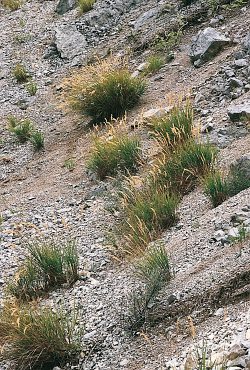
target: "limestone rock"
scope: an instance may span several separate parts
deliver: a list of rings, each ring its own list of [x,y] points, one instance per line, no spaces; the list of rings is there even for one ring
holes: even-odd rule
[[[224,46],[228,45],[231,42],[230,39],[212,27],[208,27],[198,33],[193,42],[191,46],[190,57],[193,63],[194,62],[199,60],[203,62],[208,61],[216,55],[222,50]]]
[[[86,54],[86,49],[87,43],[85,38],[84,35],[77,31],[76,27],[72,25],[67,25],[56,29],[55,39],[55,43],[59,53],[60,53],[61,58],[66,59],[72,60],[73,58],[77,56]]]

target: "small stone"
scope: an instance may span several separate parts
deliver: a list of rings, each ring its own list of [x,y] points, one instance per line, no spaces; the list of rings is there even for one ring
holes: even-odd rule
[[[236,59],[234,63],[237,68],[240,68],[248,66],[248,63],[246,59]]]
[[[224,313],[224,309],[223,308],[219,308],[214,314],[216,316],[222,316]]]
[[[246,352],[239,344],[235,344],[229,349],[229,353],[227,357],[229,361],[230,360],[234,360],[239,357],[243,356],[247,353]]]
[[[122,366],[123,367],[128,365],[129,361],[126,359],[125,359],[120,362],[120,366]]]
[[[250,341],[250,330],[249,328],[246,332],[245,338],[247,338],[245,339]]]
[[[155,118],[159,118],[164,116],[171,111],[173,107],[171,106],[167,107],[161,108],[153,108],[143,113],[142,117],[144,122],[151,122],[149,121]]]

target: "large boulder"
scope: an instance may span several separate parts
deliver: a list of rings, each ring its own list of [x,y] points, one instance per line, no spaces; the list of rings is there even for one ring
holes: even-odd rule
[[[203,62],[209,61],[211,59],[221,51],[226,45],[230,44],[231,40],[220,32],[215,29],[211,27],[208,27],[198,33],[190,47],[190,57],[192,62],[195,62],[195,65],[199,65]]]
[[[78,31],[74,25],[67,25],[56,29],[55,34],[55,42],[56,46],[61,58],[71,60],[75,58],[76,56],[80,56],[86,54],[86,50],[87,44],[86,40],[83,34]]]
[[[70,10],[74,9],[76,7],[77,3],[77,1],[75,0],[59,0],[59,1],[56,7],[56,11],[59,15],[63,15],[64,14]]]
[[[231,104],[228,108],[227,112],[229,116],[232,121],[238,121],[243,118],[248,119],[250,119],[250,102],[245,102],[247,103],[239,104]]]

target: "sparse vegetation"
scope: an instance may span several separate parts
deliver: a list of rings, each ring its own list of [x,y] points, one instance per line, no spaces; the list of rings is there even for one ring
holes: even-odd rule
[[[114,58],[112,58],[93,65],[86,66],[74,76],[74,74],[68,81],[68,101],[74,110],[91,117],[94,123],[99,123],[112,118],[116,118],[123,115],[126,111],[134,107],[138,102],[145,89],[145,82],[139,77],[132,77],[125,62]]]
[[[156,278],[159,282],[161,281],[162,283],[170,280],[171,276],[169,260],[166,249],[163,245],[155,245],[149,249],[139,261],[135,265],[135,269],[138,275],[142,278],[147,282],[148,282]]]
[[[122,132],[122,130],[116,129],[111,125],[106,136],[100,137],[96,136],[94,139],[94,143],[91,155],[88,164],[88,168],[96,173],[100,179],[104,179],[106,177],[115,175],[119,172],[134,172],[137,168],[141,160],[141,152],[140,143],[137,137],[133,136],[128,136],[126,132]]]
[[[33,131],[30,137],[30,142],[31,142],[33,146],[35,151],[39,151],[44,148],[44,136],[42,132],[38,130],[34,130],[36,131]]]
[[[137,189],[128,189],[123,195],[125,219],[125,224],[123,225],[125,238],[126,242],[124,248],[127,253],[134,255],[144,252],[146,247],[150,241],[154,240],[159,233],[162,230],[173,225],[177,219],[176,209],[179,203],[179,199],[177,195],[167,193],[163,187],[157,187],[159,188],[152,187]]]
[[[21,120],[16,119],[14,116],[9,116],[8,119],[8,127],[9,131],[15,135],[20,143],[24,143],[29,140],[32,134],[33,129],[33,125],[31,121],[27,119]]]
[[[70,159],[66,159],[64,162],[64,165],[62,165],[70,171],[73,171],[75,167],[75,161],[73,159],[69,158]]]
[[[136,333],[150,318],[149,311],[154,302],[157,295],[165,283],[170,280],[171,276],[170,271],[169,262],[166,250],[163,246],[154,246],[150,248],[136,265],[136,270],[146,283],[143,289],[138,289],[130,294],[127,301],[128,313],[126,319],[127,329],[132,333]]]
[[[226,181],[218,171],[214,172],[212,172],[208,174],[209,175],[205,177],[204,182],[205,193],[209,196],[214,207],[216,207],[226,200],[228,196],[227,193],[227,186]]]
[[[145,75],[152,74],[156,73],[158,71],[164,66],[165,62],[164,58],[160,56],[156,55],[151,55],[147,61],[147,66],[144,72]]]
[[[97,0],[78,0],[79,11],[80,15],[81,15],[89,11],[93,8],[93,6],[96,1]]]
[[[12,11],[14,11],[20,8],[22,4],[23,3],[19,0],[2,0],[1,2],[4,7],[10,9]]]
[[[25,67],[21,64],[17,64],[13,70],[13,74],[15,78],[18,83],[23,83],[27,82],[30,76],[28,72]]]
[[[209,176],[205,178],[204,183],[205,193],[209,196],[214,207],[218,206],[222,203],[227,199],[250,187],[250,179],[246,176],[244,172],[238,170],[232,169],[226,177],[222,176],[219,171],[215,172],[212,172]]]
[[[22,370],[32,370],[39,369],[44,370],[59,365],[63,365],[66,361],[70,361],[80,350],[80,336],[76,329],[77,317],[76,311],[71,315],[61,310],[57,310],[49,308],[40,308],[23,306],[19,307],[12,302],[7,302],[4,307],[0,315],[0,341],[3,345],[1,349],[0,359],[3,360],[11,361],[15,369]]]
[[[182,146],[176,149],[176,150],[170,158],[166,157],[157,164],[155,173],[152,177],[152,182],[157,182],[166,186],[172,191],[177,191],[181,194],[185,194],[192,190],[199,178],[203,177],[213,169],[215,159],[217,151],[214,147],[209,144],[198,143],[193,140],[190,140]]]
[[[38,297],[47,291],[63,284],[73,284],[78,278],[78,257],[75,244],[71,242],[63,246],[58,245],[53,242],[47,243],[36,243],[28,246],[28,250],[29,254],[25,262],[18,272],[14,281],[8,284],[8,291],[19,300],[30,300]]]
[[[182,144],[192,137],[193,129],[193,111],[191,106],[188,101],[184,107],[182,107],[177,103],[170,112],[163,117],[151,119],[150,125],[152,130],[152,134],[157,140],[161,145],[162,149],[165,150],[173,149],[177,146]]]
[[[31,96],[32,96],[36,95],[37,89],[37,84],[33,81],[29,82],[26,86],[26,89]]]

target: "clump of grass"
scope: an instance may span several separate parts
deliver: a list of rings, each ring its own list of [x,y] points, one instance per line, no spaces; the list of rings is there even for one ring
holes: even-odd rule
[[[226,200],[228,197],[227,185],[226,181],[218,171],[217,171],[209,173],[205,178],[204,181],[204,186],[205,194],[209,196],[214,207],[216,207]]]
[[[250,187],[250,180],[248,176],[243,172],[235,169],[231,169],[228,175],[225,177],[222,176],[219,171],[211,172],[204,180],[204,187],[205,193],[209,196],[214,207],[216,207],[222,203],[227,199]]]
[[[73,171],[75,167],[75,161],[73,159],[69,158],[70,159],[66,159],[64,162],[64,165],[62,165],[70,171]]]
[[[30,76],[28,72],[25,67],[21,64],[20,63],[16,65],[13,71],[13,74],[18,83],[23,83],[27,82]]]
[[[125,252],[134,255],[140,254],[145,251],[145,249],[149,242],[153,241],[162,230],[171,226],[177,221],[177,214],[176,210],[179,203],[179,197],[174,194],[170,194],[162,187],[146,187],[140,190],[138,189],[127,189],[123,195],[125,219],[126,219],[124,226],[123,224],[125,239],[125,245],[123,248]]]
[[[138,138],[134,136],[128,136],[127,133],[119,129],[116,129],[111,125],[106,136],[101,137],[95,136],[93,148],[88,164],[88,168],[97,174],[100,179],[104,179],[106,177],[115,175],[119,172],[133,172],[137,169],[141,159],[141,153],[140,142]]]
[[[149,249],[135,266],[137,274],[146,282],[144,289],[140,289],[131,293],[128,297],[128,313],[126,319],[128,330],[133,333],[137,332],[146,322],[150,320],[149,307],[153,305],[156,297],[165,283],[171,279],[169,260],[166,250],[163,246],[154,246],[150,249]]]
[[[37,84],[33,81],[29,82],[26,86],[26,89],[28,93],[32,96],[36,95],[37,90],[38,88],[37,89]]]
[[[80,16],[81,15],[89,11],[93,8],[94,2],[95,4],[96,0],[78,0],[79,12]]]
[[[20,8],[22,4],[23,3],[19,0],[2,0],[2,2],[1,2],[4,7],[10,9],[12,11],[14,11]]]
[[[0,340],[3,344],[0,355],[0,360],[11,361],[15,369],[22,370],[33,370],[38,369],[45,370],[65,363],[73,358],[80,350],[80,337],[77,333],[76,325],[77,321],[77,314],[69,315],[62,311],[49,308],[20,307],[11,302],[5,304],[0,316]]]
[[[148,75],[149,74],[153,74],[157,72],[164,66],[165,62],[164,58],[160,56],[156,55],[151,55],[147,61],[147,66],[145,70],[144,69],[144,74]]]
[[[187,193],[193,189],[198,179],[203,177],[213,169],[215,159],[217,151],[214,147],[209,144],[198,143],[193,140],[190,140],[182,146],[176,149],[172,156],[172,157],[161,160],[156,167],[155,173],[153,176],[153,181],[164,184],[172,191],[178,192],[183,195]]]
[[[32,134],[33,129],[33,125],[31,121],[27,119],[21,120],[19,120],[13,116],[9,116],[11,117],[8,117],[8,127],[9,131],[15,135],[20,143],[24,143],[29,140]]]
[[[39,151],[43,149],[44,147],[44,136],[42,132],[38,130],[34,130],[36,131],[33,131],[29,139],[33,146],[35,151]]]
[[[158,117],[151,120],[150,124],[152,131],[152,136],[155,137],[160,144],[163,149],[167,149],[171,148],[174,149],[178,145],[180,145],[185,142],[192,137],[193,129],[194,128],[193,121],[193,109],[188,101],[183,108],[178,104],[174,106],[172,110],[169,113],[162,117]]]
[[[73,284],[78,278],[78,256],[75,244],[71,242],[62,247],[52,242],[50,243],[38,243],[28,246],[28,250],[29,254],[25,262],[18,272],[14,281],[9,284],[8,291],[19,300],[31,300],[38,297],[47,291],[63,284]]]
[[[99,62],[93,65],[88,65],[71,77],[68,81],[68,101],[74,110],[91,117],[93,122],[98,123],[122,116],[128,110],[134,107],[138,102],[145,89],[145,83],[140,77],[132,77],[125,62],[114,58]]]
[[[149,249],[135,266],[136,271],[138,275],[148,282],[157,279],[158,281],[163,283],[170,280],[171,277],[169,260],[167,252],[165,248],[161,245],[156,245]]]

